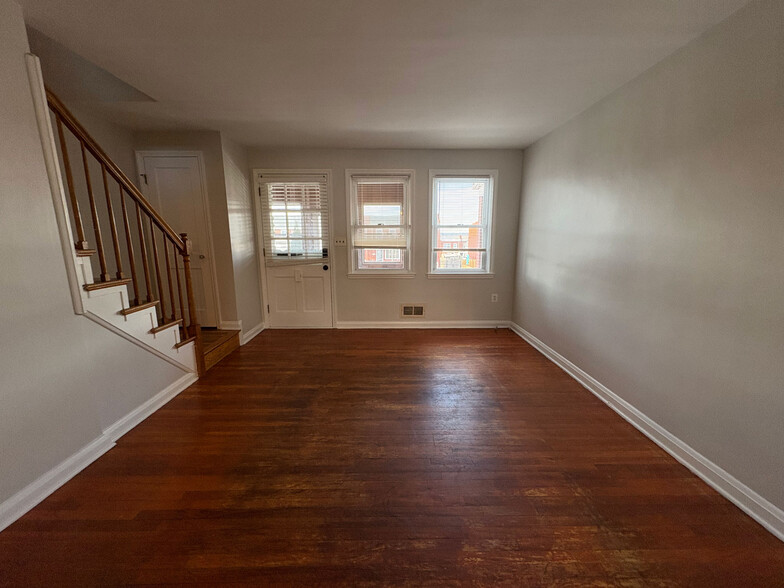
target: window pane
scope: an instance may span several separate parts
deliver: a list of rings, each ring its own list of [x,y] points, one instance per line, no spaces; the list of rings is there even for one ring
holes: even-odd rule
[[[436,202],[436,224],[445,225],[486,225],[485,212],[485,202],[488,197],[490,182],[489,178],[436,178],[434,187]]]
[[[355,250],[358,269],[389,269],[404,270],[406,254],[404,250],[396,249],[381,249],[359,248]]]
[[[451,250],[449,251],[440,251],[434,252],[436,270],[466,270],[483,271],[487,269],[486,264],[486,252],[482,251],[461,251]]]
[[[478,227],[452,228],[442,228],[436,229],[436,240],[434,246],[437,249],[445,248],[460,249],[473,249],[477,248],[481,249],[486,248],[486,232],[484,227]]]
[[[398,225],[402,224],[402,217],[403,209],[402,204],[371,204],[365,203],[363,206],[362,224],[367,225]]]

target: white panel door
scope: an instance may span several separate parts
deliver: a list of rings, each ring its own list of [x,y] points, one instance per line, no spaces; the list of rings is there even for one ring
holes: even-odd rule
[[[198,320],[201,325],[211,327],[217,326],[216,298],[205,207],[206,195],[204,191],[200,158],[196,155],[188,156],[152,155],[146,152],[137,157],[142,189],[145,196],[177,233],[187,233],[193,247],[191,258],[191,271],[196,309]]]
[[[270,299],[268,317],[270,327],[286,328],[297,327],[310,328],[315,327],[332,328],[331,268],[327,259],[321,263],[290,265],[286,266],[270,265],[266,267],[268,294]]]

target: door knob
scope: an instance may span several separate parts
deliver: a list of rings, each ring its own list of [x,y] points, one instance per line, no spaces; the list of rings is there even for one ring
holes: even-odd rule
[[[205,259],[205,255],[201,254],[199,255],[199,259]]]
[[[323,265],[323,270],[326,271],[330,268],[329,267],[328,265]]]

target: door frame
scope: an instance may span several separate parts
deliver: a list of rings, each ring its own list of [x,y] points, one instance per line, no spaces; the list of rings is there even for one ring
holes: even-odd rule
[[[326,175],[329,219],[328,220],[329,240],[328,245],[329,253],[329,263],[332,269],[330,277],[332,328],[336,328],[337,318],[337,310],[335,260],[333,248],[334,240],[334,198],[333,196],[332,169],[302,169],[280,168],[253,168],[253,201],[258,249],[262,250],[258,255],[258,262],[260,286],[262,295],[262,320],[265,328],[269,328],[269,315],[267,308],[269,299],[265,256],[263,251],[265,242],[264,235],[264,221],[259,200],[261,196],[261,183],[258,178],[260,174],[278,174],[297,175],[320,174]],[[296,327],[300,328],[325,328],[323,327]]]
[[[202,151],[190,150],[163,150],[145,149],[134,151],[136,164],[137,180],[141,187],[141,169],[144,169],[143,160],[145,156],[174,157],[195,157],[198,164],[202,199],[202,211],[207,232],[207,241],[206,246],[210,255],[210,265],[212,277],[211,286],[216,307],[214,310],[218,329],[223,328],[223,321],[221,313],[221,303],[219,293],[213,234],[209,211],[209,199],[206,178],[206,170]]]

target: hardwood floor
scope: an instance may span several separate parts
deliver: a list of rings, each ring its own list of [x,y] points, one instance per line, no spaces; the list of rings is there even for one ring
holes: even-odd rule
[[[116,447],[0,535],[0,582],[3,586],[150,584],[302,586],[784,586],[784,545],[685,469],[515,335],[506,330],[382,331],[266,331],[214,367],[206,376],[120,440]]]

